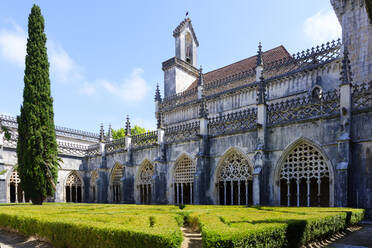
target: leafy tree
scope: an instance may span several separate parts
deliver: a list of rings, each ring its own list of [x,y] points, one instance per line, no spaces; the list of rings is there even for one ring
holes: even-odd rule
[[[18,171],[21,181],[21,187],[30,198],[33,204],[41,204],[46,197],[54,195],[57,178],[59,163],[54,121],[53,102],[51,95],[49,72],[49,65],[46,46],[46,36],[44,32],[44,19],[38,6],[34,5],[31,10],[28,20],[28,30],[27,51],[24,80],[23,103],[21,107],[20,114],[17,118],[19,135],[17,147],[18,167]]]
[[[112,129],[113,139],[120,139],[125,137],[125,132],[124,128],[121,128],[116,130]],[[146,133],[146,129],[141,127],[137,125],[136,125],[132,128],[131,129],[131,136],[136,135],[144,133]]]

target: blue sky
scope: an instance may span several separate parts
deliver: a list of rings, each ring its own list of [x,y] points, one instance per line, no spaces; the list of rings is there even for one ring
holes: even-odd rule
[[[224,1],[220,0],[156,1],[126,1],[122,0],[102,1],[95,0],[85,1],[68,0],[60,1],[41,0],[37,1],[15,0],[0,0],[0,113],[18,116],[22,98],[25,48],[27,33],[27,18],[34,2],[40,6],[46,22],[46,33],[48,40],[48,51],[56,125],[97,132],[101,122],[107,127],[110,122],[115,129],[124,127],[125,115],[130,114],[132,123],[151,129],[155,129],[154,106],[154,93],[157,82],[163,87],[163,74],[160,63],[174,56],[174,39],[171,33],[188,11],[200,44],[198,51],[198,65],[203,64],[204,73],[256,54],[258,42],[262,42],[264,51],[283,44],[291,54],[341,36],[341,30],[328,0],[299,1],[295,0],[263,0],[259,1],[237,0]]]

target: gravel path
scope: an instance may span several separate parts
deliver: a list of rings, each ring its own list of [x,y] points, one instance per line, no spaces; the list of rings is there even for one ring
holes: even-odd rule
[[[38,240],[32,237],[27,238],[19,234],[13,232],[9,232],[4,230],[0,230],[0,248],[49,248],[53,248],[53,246],[49,243]]]

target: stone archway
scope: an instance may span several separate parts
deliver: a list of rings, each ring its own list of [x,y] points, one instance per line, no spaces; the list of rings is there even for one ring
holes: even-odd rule
[[[10,175],[8,182],[9,202],[12,203],[18,203],[29,202],[30,200],[26,195],[21,186],[21,181],[19,177],[18,172],[15,170],[13,170]]]
[[[111,202],[116,203],[120,203],[123,201],[122,196],[122,189],[121,185],[122,185],[121,181],[124,175],[124,166],[118,163],[116,163],[112,170],[111,175],[110,184],[111,198]]]
[[[217,174],[216,181],[219,203],[219,204],[224,205],[251,205],[253,202],[253,191],[252,186],[253,172],[253,168],[248,161],[244,154],[235,149],[229,149],[221,159],[217,170]]]
[[[194,200],[194,193],[193,191],[194,179],[196,171],[196,166],[193,160],[189,156],[185,155],[181,155],[181,157],[176,161],[173,176],[174,200],[174,204],[193,204]]]
[[[136,182],[136,186],[139,193],[139,202],[142,204],[151,204],[152,194],[153,187],[152,178],[154,174],[154,167],[150,161],[146,160],[145,160],[140,167]]]
[[[81,178],[77,173],[76,171],[72,171],[68,176],[66,180],[65,187],[65,191],[66,195],[65,200],[67,202],[76,202],[74,203],[82,202],[83,200],[83,183]]]
[[[279,204],[283,206],[333,206],[333,171],[331,166],[321,149],[311,142],[305,139],[301,139],[287,148],[279,162],[276,174],[276,186],[278,186],[278,196]]]

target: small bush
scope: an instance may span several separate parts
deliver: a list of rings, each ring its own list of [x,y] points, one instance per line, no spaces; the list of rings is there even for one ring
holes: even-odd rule
[[[179,207],[180,210],[182,210],[187,206],[184,204],[180,204]]]
[[[153,216],[149,216],[149,221],[150,227],[154,227],[155,223],[155,217]]]

